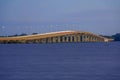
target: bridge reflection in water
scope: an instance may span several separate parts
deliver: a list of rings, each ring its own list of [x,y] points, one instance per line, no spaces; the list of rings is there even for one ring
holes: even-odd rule
[[[65,43],[78,42],[105,42],[112,41],[106,38],[89,32],[74,31],[61,31],[59,32],[54,32],[42,34],[31,35],[25,36],[12,37],[0,38],[0,43],[5,43],[3,44],[8,43],[63,43],[67,42]]]

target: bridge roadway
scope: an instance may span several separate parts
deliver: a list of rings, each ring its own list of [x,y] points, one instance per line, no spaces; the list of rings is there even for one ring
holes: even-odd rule
[[[74,31],[61,31],[57,32],[54,32],[42,34],[30,35],[24,36],[10,37],[1,37],[0,39],[0,43],[6,44],[9,43],[62,43],[67,42],[65,43],[72,42],[104,42],[113,41],[111,40],[110,40],[104,37],[88,32]]]

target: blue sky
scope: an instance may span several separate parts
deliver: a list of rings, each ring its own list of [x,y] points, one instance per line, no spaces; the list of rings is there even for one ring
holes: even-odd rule
[[[120,32],[120,0],[0,0],[0,35],[9,35],[25,33],[30,34],[34,32],[38,33],[42,33],[55,31],[68,30],[72,30],[87,31],[92,32],[98,34],[111,35]]]

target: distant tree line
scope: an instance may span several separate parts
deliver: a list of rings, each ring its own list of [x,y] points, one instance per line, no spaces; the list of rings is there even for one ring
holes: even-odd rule
[[[1,37],[12,37],[23,36],[27,36],[29,34],[23,33],[19,35],[18,34],[6,36],[0,36]],[[39,33],[33,33],[30,35],[34,35]]]
[[[115,41],[120,41],[120,33],[116,33],[118,34],[111,36],[114,37]]]
[[[115,35],[110,36],[100,35],[107,38],[114,39],[114,41],[120,41],[120,33],[116,33]]]

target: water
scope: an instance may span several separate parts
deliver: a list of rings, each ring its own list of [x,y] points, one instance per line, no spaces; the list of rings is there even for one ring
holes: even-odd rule
[[[0,80],[120,80],[120,42],[111,42],[109,43],[69,43],[49,44],[0,44]]]

